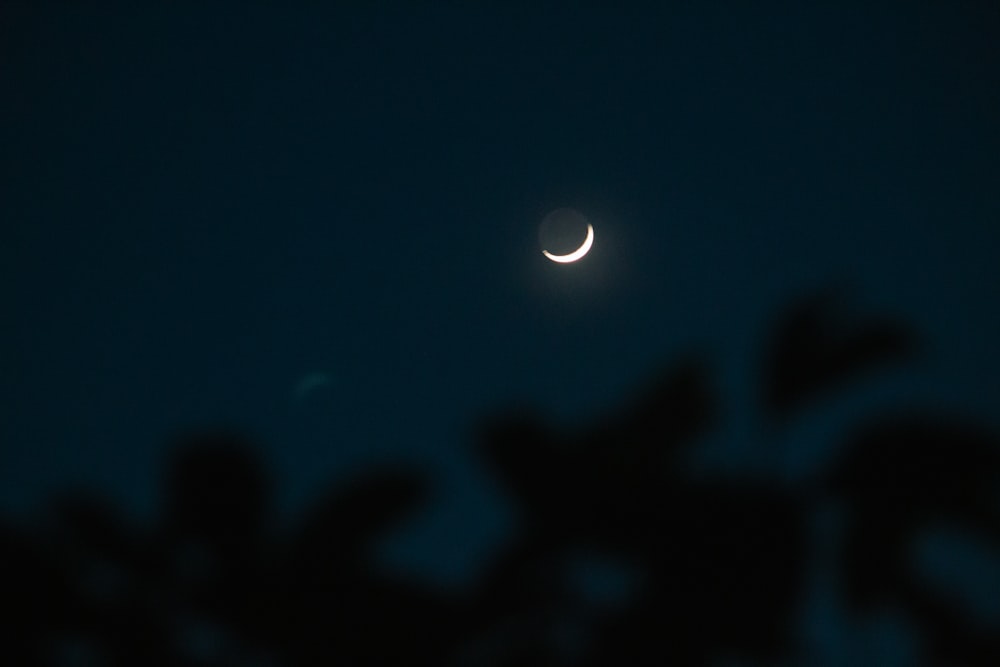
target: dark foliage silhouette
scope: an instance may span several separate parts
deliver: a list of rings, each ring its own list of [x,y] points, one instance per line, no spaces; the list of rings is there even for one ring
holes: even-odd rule
[[[765,407],[772,416],[781,417],[851,380],[889,364],[904,360],[914,353],[915,343],[910,333],[896,322],[872,320],[851,315],[849,301],[843,291],[832,288],[794,305],[780,320],[765,354],[766,383],[764,389]]]
[[[970,632],[971,622],[914,576],[913,557],[918,539],[942,524],[967,530],[987,541],[993,553],[1000,553],[1000,504],[996,495],[1000,484],[1000,447],[996,438],[987,432],[942,417],[906,416],[886,419],[864,428],[850,440],[829,475],[829,490],[846,502],[852,529],[847,535],[841,560],[848,599],[856,608],[870,608],[895,601],[903,602],[923,629],[923,640],[933,665],[1000,665],[1000,632],[985,634]]]
[[[992,547],[1000,546],[1000,444],[993,433],[920,410],[885,416],[859,426],[810,490],[749,477],[695,474],[685,462],[723,414],[706,365],[691,359],[658,376],[621,409],[574,432],[561,431],[530,411],[483,420],[476,435],[477,448],[514,503],[519,527],[472,590],[451,593],[392,576],[373,564],[373,545],[420,506],[426,490],[422,477],[407,469],[383,469],[334,488],[293,524],[277,521],[271,512],[271,478],[249,442],[232,432],[202,432],[179,439],[165,470],[161,514],[151,525],[136,526],[92,493],[71,492],[54,499],[44,522],[1,524],[0,594],[8,665],[44,665],[276,665],[715,665],[728,658],[759,665],[810,663],[795,633],[811,557],[809,522],[817,503],[833,500],[846,510],[844,538],[834,555],[851,609],[858,613],[883,607],[898,609],[916,626],[924,665],[1000,665],[999,635],[934,589],[910,566],[919,539],[941,523],[973,531]],[[902,326],[850,318],[826,295],[796,306],[780,321],[765,354],[763,398],[768,416],[785,418],[803,405],[912,353],[913,338]],[[618,588],[602,597],[587,589],[602,572],[618,578]]]

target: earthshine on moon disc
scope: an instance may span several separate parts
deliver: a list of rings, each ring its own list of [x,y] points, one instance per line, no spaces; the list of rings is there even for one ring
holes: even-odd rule
[[[572,263],[584,257],[590,250],[594,241],[594,232],[593,225],[578,211],[568,208],[561,208],[553,211],[544,218],[541,225],[540,234],[543,255],[551,261],[559,263]],[[570,248],[576,248],[569,252],[564,251]]]

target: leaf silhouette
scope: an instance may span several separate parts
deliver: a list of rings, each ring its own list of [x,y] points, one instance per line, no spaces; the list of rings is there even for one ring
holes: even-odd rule
[[[1000,649],[994,633],[978,631],[967,613],[933,592],[916,574],[913,566],[918,540],[937,525],[957,526],[979,535],[1000,552],[1000,509],[995,501],[1000,482],[1000,439],[990,432],[924,411],[923,415],[890,416],[860,429],[847,444],[841,456],[828,473],[828,489],[847,504],[848,522],[841,560],[847,598],[857,608],[870,609],[882,604],[905,607],[921,627],[921,632],[934,664],[997,665]]]
[[[774,333],[765,350],[764,363],[764,399],[766,412],[773,418],[782,418],[825,394],[878,369],[909,358],[914,350],[914,340],[906,328],[894,322],[863,318],[848,311],[845,296],[841,291],[830,289],[795,305],[779,320]]]

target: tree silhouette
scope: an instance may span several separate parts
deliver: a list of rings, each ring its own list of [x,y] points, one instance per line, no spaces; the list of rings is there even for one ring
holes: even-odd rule
[[[0,524],[0,606],[7,620],[5,650],[11,665],[225,665],[582,665],[715,665],[728,658],[748,664],[791,664],[802,657],[796,629],[810,559],[809,516],[821,499],[833,499],[846,509],[844,541],[834,556],[853,612],[890,607],[905,613],[919,631],[924,664],[974,667],[1000,664],[999,635],[932,587],[912,567],[914,551],[926,532],[944,523],[974,532],[995,549],[1000,541],[997,500],[1000,448],[995,433],[921,410],[883,416],[858,426],[810,493],[761,479],[695,475],[684,460],[718,424],[721,402],[704,363],[688,359],[659,374],[621,409],[572,432],[559,431],[529,411],[482,420],[474,438],[478,453],[511,495],[521,530],[496,554],[473,590],[451,594],[392,576],[373,566],[373,545],[421,504],[427,484],[410,469],[383,469],[335,487],[295,522],[279,522],[271,511],[271,478],[249,442],[233,432],[202,432],[180,438],[165,469],[161,514],[151,525],[136,526],[90,492],[67,492],[54,499],[44,522]],[[831,292],[793,306],[779,321],[764,352],[764,411],[771,418],[785,419],[806,405],[913,354],[913,337],[903,326],[848,315]],[[587,590],[602,573],[620,581],[617,591],[602,597]]]

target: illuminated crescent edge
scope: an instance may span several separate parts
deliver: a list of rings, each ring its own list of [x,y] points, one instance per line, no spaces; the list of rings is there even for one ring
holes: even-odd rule
[[[575,251],[565,255],[554,255],[545,250],[542,250],[543,255],[552,261],[560,263],[570,263],[579,260],[587,254],[593,245],[594,237],[593,225],[588,224],[587,235],[582,245]]]

